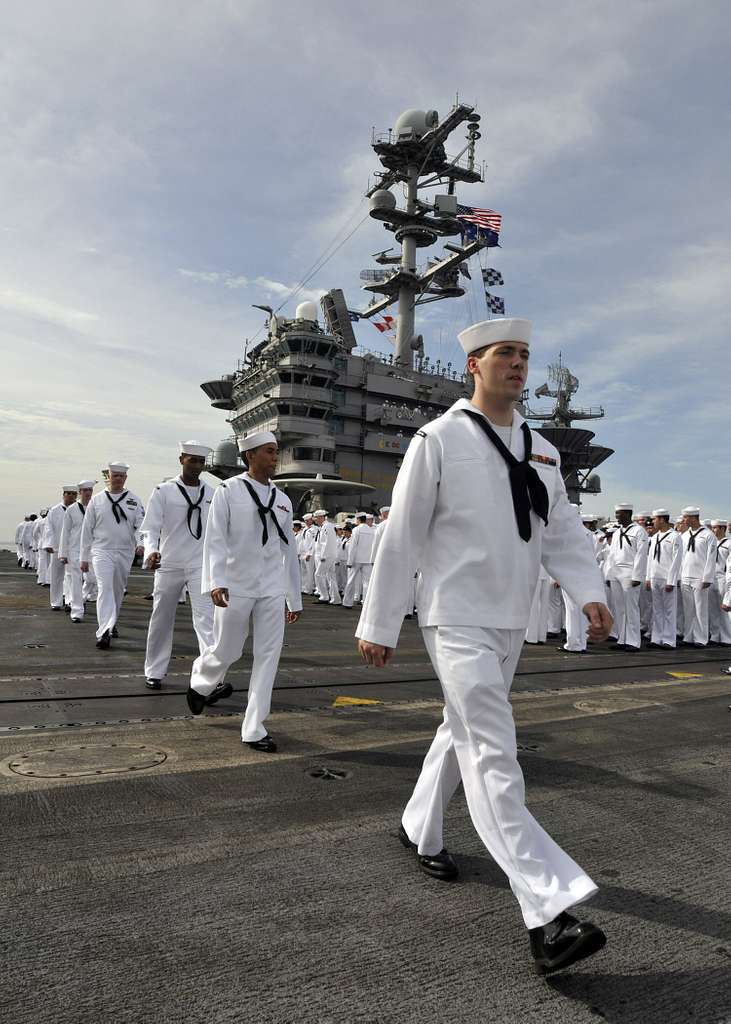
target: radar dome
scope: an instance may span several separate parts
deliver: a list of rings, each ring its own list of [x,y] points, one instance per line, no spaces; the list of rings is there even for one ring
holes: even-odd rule
[[[437,126],[439,119],[437,111],[433,110],[423,111],[415,109],[409,109],[401,114],[397,119],[394,128],[394,134],[397,140],[402,139],[419,139],[428,131]]]
[[[314,322],[318,322],[318,308],[316,303],[308,300],[301,303],[296,307],[295,315],[295,319],[300,320],[304,320]]]
[[[373,193],[370,199],[370,210],[392,210],[396,208],[397,203],[396,198],[391,192],[386,189],[379,189]]]

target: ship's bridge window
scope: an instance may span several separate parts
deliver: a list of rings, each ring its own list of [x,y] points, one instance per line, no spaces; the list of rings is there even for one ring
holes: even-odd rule
[[[317,448],[303,447],[295,447],[293,450],[293,455],[294,461],[321,461],[321,449]]]
[[[284,370],[279,370],[278,373],[279,379],[281,383],[292,383],[292,373]]]
[[[286,338],[286,345],[289,351],[295,353],[302,351],[302,340],[299,338]]]
[[[327,462],[335,462],[335,450],[325,449],[322,452],[322,461]]]

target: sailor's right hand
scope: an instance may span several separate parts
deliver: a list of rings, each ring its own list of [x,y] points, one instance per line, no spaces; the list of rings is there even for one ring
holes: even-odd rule
[[[361,640],[358,640],[358,648],[362,658],[367,664],[377,667],[384,667],[390,659],[393,653],[393,649],[380,645]]]
[[[65,565],[68,564],[68,558],[59,556],[59,561]]]
[[[149,569],[154,570],[158,568],[160,564],[161,557],[160,552],[152,551],[146,560],[145,564]]]
[[[227,588],[216,588],[211,591],[211,598],[215,606],[223,608],[228,607],[229,592]]]
[[[645,590],[647,591],[651,591],[651,583],[650,581],[646,581],[645,584]]]
[[[89,571],[89,563],[84,561],[80,561],[80,567],[79,565],[81,572],[86,573]]]
[[[49,553],[52,554],[54,550],[52,547],[46,547],[44,550]]]

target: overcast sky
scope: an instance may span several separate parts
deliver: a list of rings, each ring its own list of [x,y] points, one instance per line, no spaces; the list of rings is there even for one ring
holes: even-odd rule
[[[371,126],[385,130],[408,107],[435,108],[444,116],[458,94],[483,114],[480,154],[488,163],[487,181],[461,190],[460,200],[503,213],[502,249],[490,251],[490,263],[504,272],[506,310],[536,323],[529,387],[536,388],[559,351],[582,385],[576,401],[605,407],[607,418],[594,424],[598,441],[617,450],[601,471],[604,495],[586,503],[594,511],[626,498],[646,507],[699,502],[709,515],[731,515],[728,466],[729,436],[730,124],[728,5],[722,1],[633,0],[439,4],[355,5],[338,2],[219,0],[101,4],[93,0],[39,0],[31,5],[0,4],[0,197],[0,453],[4,481],[0,537],[8,540],[22,515],[54,501],[63,481],[95,476],[111,457],[131,463],[129,485],[145,499],[156,482],[175,472],[178,440],[195,436],[213,445],[231,430],[199,389],[200,382],[230,371],[264,316],[251,303],[278,305],[333,240],[344,236],[367,212],[363,192],[378,162],[370,147]],[[357,274],[393,238],[369,218],[283,312],[291,315],[298,299],[342,286],[352,308],[364,305]],[[432,356],[459,361],[454,334],[480,311],[476,297],[432,307],[420,325]],[[386,347],[367,322],[356,329],[364,347]]]

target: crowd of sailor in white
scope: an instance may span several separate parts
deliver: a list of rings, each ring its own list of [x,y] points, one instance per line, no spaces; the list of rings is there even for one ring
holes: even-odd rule
[[[507,317],[478,324],[459,334],[476,391],[415,433],[398,475],[390,507],[382,507],[378,526],[367,511],[336,527],[323,508],[294,521],[291,501],[274,481],[278,451],[275,435],[261,431],[238,440],[246,470],[212,489],[199,479],[210,449],[196,441],[180,443],[181,474],[157,486],[146,507],[126,486],[127,464],[110,462],[106,489],[92,497],[94,480],[63,486],[62,501],[49,510],[41,528],[25,522],[17,537],[19,562],[31,565],[37,551],[39,581],[51,586],[51,607],[70,606],[71,621],[79,622],[96,586],[97,646],[109,649],[135,552],[155,574],[145,665],[146,685],[158,690],[171,658],[174,618],[181,591],[188,589],[199,648],[186,697],[194,716],[233,691],[225,676],[253,632],[253,662],[241,737],[253,749],[273,753],[277,745],[265,727],[286,624],[298,621],[304,592],[322,604],[363,607],[355,634],[365,662],[383,668],[396,648],[403,620],[416,610],[425,646],[444,691],[444,714],[401,820],[399,836],[425,873],[444,881],[457,876],[457,865],[443,844],[443,814],[461,780],[474,826],[493,858],[504,870],[520,906],[538,973],[553,972],[595,952],[606,942],[600,929],[567,913],[596,892],[594,881],[549,836],[527,810],[509,694],[523,642],[542,642],[566,626],[565,650],[573,652],[611,636],[626,649],[640,649],[643,630],[653,647],[674,647],[679,630],[686,644],[730,643],[731,568],[725,522],[701,523],[699,508],[688,506],[674,522],[665,508],[633,517],[631,504],[616,505],[616,521],[600,529],[568,502],[557,449],[525,423],[513,407],[525,387],[531,323]]]

